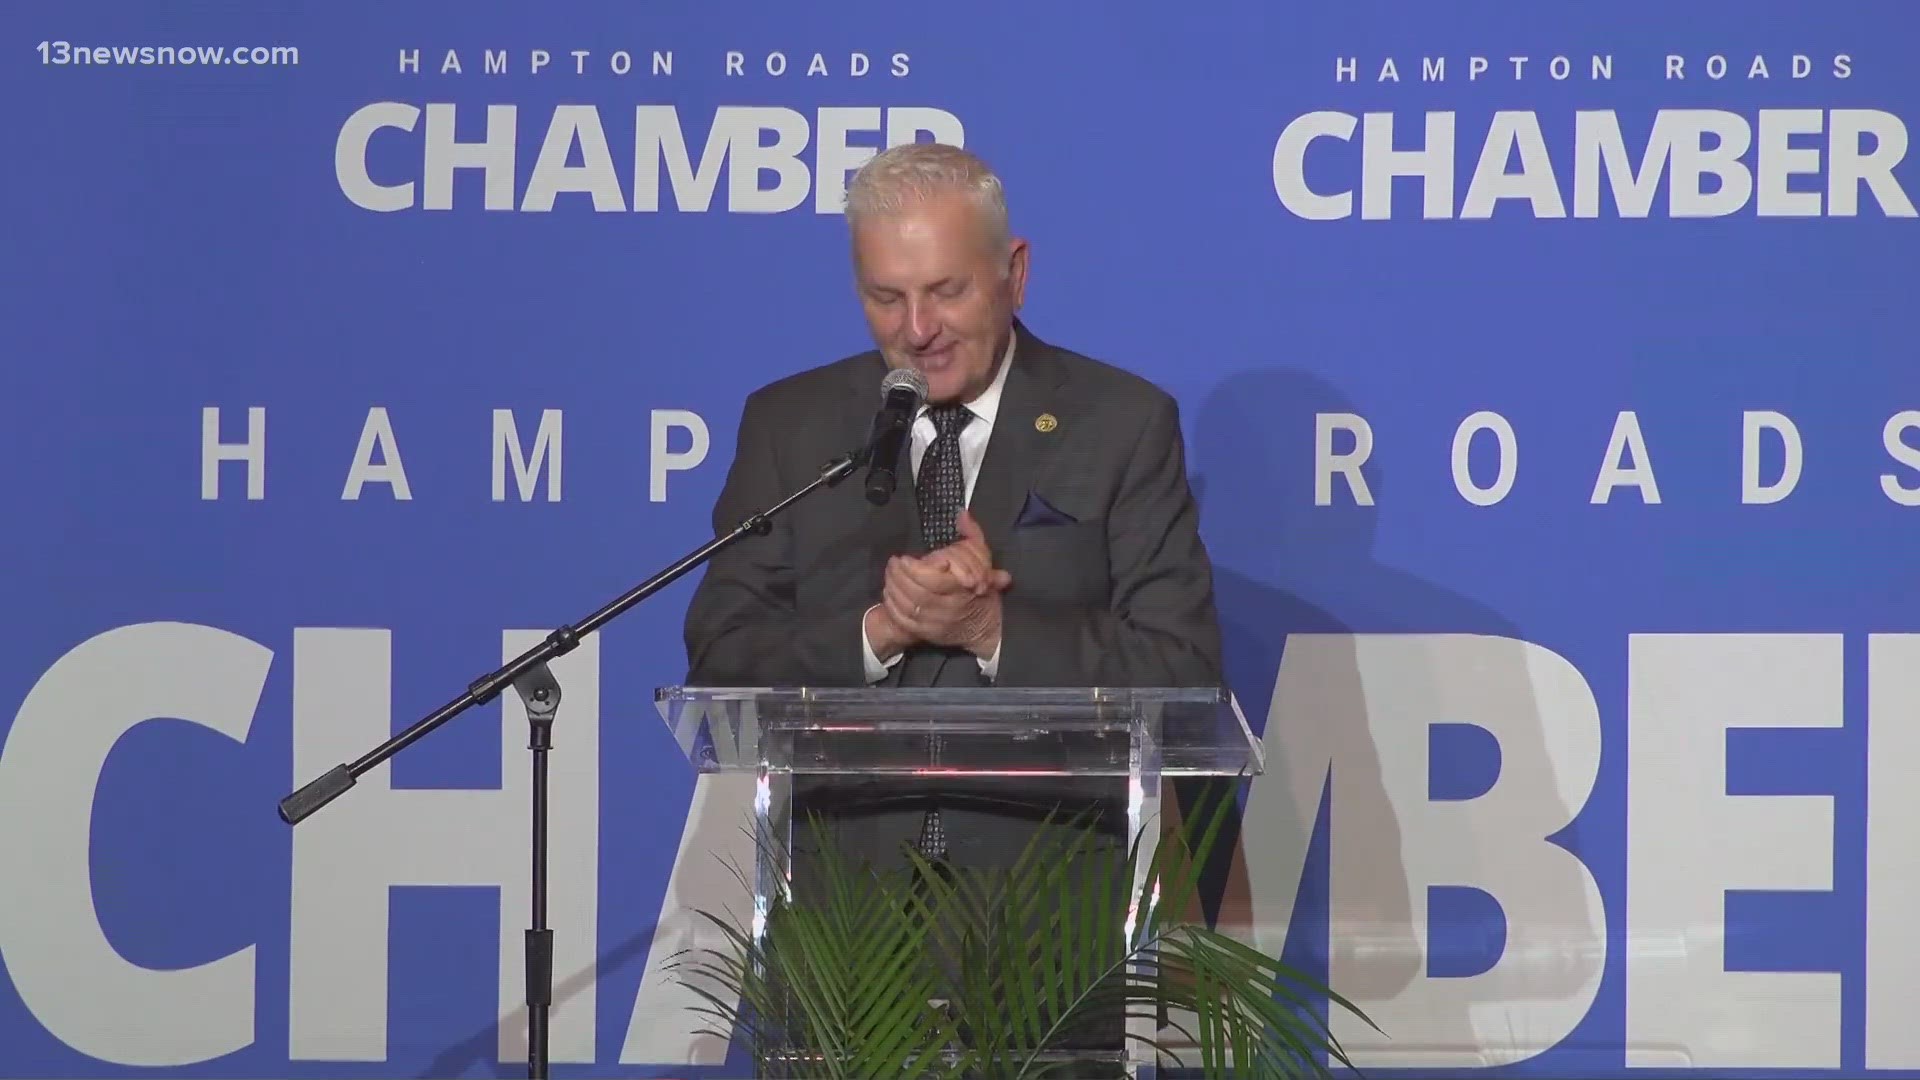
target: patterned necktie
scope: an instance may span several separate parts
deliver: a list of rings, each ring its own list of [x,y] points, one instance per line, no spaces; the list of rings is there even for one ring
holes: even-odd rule
[[[957,518],[966,501],[966,486],[959,442],[960,432],[974,415],[962,405],[933,406],[928,414],[936,429],[936,436],[923,457],[916,479],[916,499],[919,510],[922,537],[929,551],[951,545],[957,538]]]
[[[966,484],[959,442],[959,433],[972,418],[972,413],[959,404],[932,407],[928,412],[936,430],[936,436],[923,456],[916,478],[916,494],[923,540],[930,551],[950,545],[958,538],[957,519],[966,502]],[[943,862],[947,853],[947,843],[938,808],[934,807],[926,812],[916,846],[922,856],[935,863]],[[937,737],[929,741],[930,758],[937,759],[940,747]]]

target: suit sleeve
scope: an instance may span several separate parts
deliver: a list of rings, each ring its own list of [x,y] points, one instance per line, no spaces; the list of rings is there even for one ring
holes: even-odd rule
[[[796,574],[790,525],[784,515],[775,517],[768,536],[749,536],[720,552],[710,562],[688,605],[684,629],[689,685],[724,686],[860,686],[866,682],[863,659],[863,621],[868,602],[829,612],[796,612]],[[743,410],[733,462],[713,510],[712,523],[716,536],[732,530],[743,520],[774,505],[812,477],[782,478],[774,436],[782,425],[781,409],[757,394],[749,398]]]
[[[1139,439],[1134,445],[1108,516],[1107,546],[1112,585],[1108,607],[1061,608],[1020,598],[1018,584],[1003,599],[1001,664],[994,683],[1003,686],[1222,686],[1220,638],[1210,562],[1199,534],[1198,510],[1189,486],[1177,405],[1169,395],[1155,394]]]

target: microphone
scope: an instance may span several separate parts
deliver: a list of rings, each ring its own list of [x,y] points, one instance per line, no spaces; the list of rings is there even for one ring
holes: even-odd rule
[[[882,408],[876,416],[868,442],[869,458],[866,498],[876,506],[886,505],[896,486],[896,469],[902,445],[929,390],[926,377],[912,367],[889,370],[881,384]]]

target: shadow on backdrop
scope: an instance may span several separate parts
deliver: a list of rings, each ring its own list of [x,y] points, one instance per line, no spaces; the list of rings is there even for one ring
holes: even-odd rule
[[[1347,1045],[1375,1064],[1492,1066],[1532,1055],[1565,1038],[1568,1015],[1584,1017],[1602,974],[1605,936],[1583,869],[1514,881],[1510,840],[1437,813],[1442,802],[1463,808],[1495,786],[1558,825],[1573,815],[1556,792],[1550,747],[1524,645],[1502,640],[1460,640],[1441,650],[1404,634],[1519,637],[1511,623],[1481,603],[1378,561],[1374,553],[1379,505],[1392,497],[1377,460],[1360,468],[1375,505],[1359,505],[1338,476],[1328,505],[1315,506],[1315,415],[1360,411],[1328,382],[1302,372],[1266,368],[1224,378],[1188,425],[1206,541],[1214,562],[1227,680],[1266,746],[1267,768],[1248,798],[1246,821],[1218,909],[1220,929],[1258,939],[1262,948],[1324,975],[1386,1031]],[[1460,700],[1463,677],[1482,716],[1433,714]],[[1489,712],[1499,716],[1499,737],[1478,726]],[[1336,432],[1334,452],[1352,450],[1352,436]],[[1464,677],[1455,658],[1475,664]]]

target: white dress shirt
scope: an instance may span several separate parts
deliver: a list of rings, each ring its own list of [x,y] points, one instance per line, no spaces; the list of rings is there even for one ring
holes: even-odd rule
[[[965,406],[974,417],[962,428],[958,437],[967,501],[969,505],[988,444],[1005,382],[1012,363],[1017,334],[1010,334],[1008,344],[993,381],[979,397]],[[923,403],[911,431],[910,456],[913,475],[917,480],[920,463],[937,433],[927,406]],[[862,619],[862,642],[866,680],[871,684],[883,680],[890,669],[899,663],[904,653],[896,655],[884,663],[877,658]],[[990,680],[997,672],[1000,653],[997,645],[992,656],[979,661],[982,672]]]

